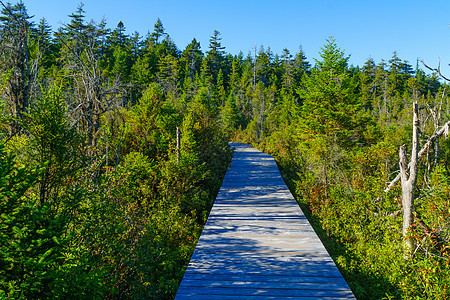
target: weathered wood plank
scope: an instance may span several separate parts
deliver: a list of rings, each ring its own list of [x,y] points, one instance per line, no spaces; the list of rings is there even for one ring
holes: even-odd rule
[[[233,268],[222,269],[202,268],[189,268],[189,273],[196,274],[210,274],[212,278],[217,275],[245,275],[243,274],[266,276],[274,275],[283,276],[299,277],[304,276],[311,277],[315,276],[319,276],[331,278],[340,278],[340,274],[338,270],[323,269],[321,270],[308,270],[300,271],[287,270],[287,271],[274,268],[265,268],[258,269],[246,268],[240,269],[237,265]],[[182,282],[182,287],[184,284]]]
[[[186,283],[186,286],[198,288],[240,288],[263,289],[265,288],[270,289],[294,289],[307,291],[312,290],[319,290],[344,291],[348,291],[348,287],[345,283],[313,282],[298,282],[294,284],[288,281],[287,282],[281,281],[276,282],[270,281],[244,280],[227,280],[221,281],[213,280],[209,279],[205,280],[185,279]]]
[[[353,297],[352,293],[349,289],[341,290],[316,290],[296,289],[292,287],[284,289],[278,288],[244,288],[242,287],[238,288],[234,287],[228,288],[204,287],[195,289],[195,291],[189,290],[181,286],[180,291],[180,296],[183,294],[208,295],[214,296],[231,295],[238,295],[244,297],[254,295],[262,296],[283,297],[294,296],[301,297],[299,296],[318,297]]]
[[[274,299],[286,299],[309,300],[327,299],[334,300],[343,300],[350,299],[347,297],[341,297],[329,296],[331,297],[323,296],[319,297],[303,296],[286,296],[282,297],[278,296],[274,296],[260,295],[262,296],[254,295],[248,295],[244,296],[236,295],[205,295],[185,294],[181,294],[176,298],[183,299],[193,299],[200,300],[207,299],[207,300],[214,299],[227,300],[242,299],[251,300]]]
[[[225,270],[229,268],[231,264],[243,272],[253,270],[257,271],[270,270],[280,270],[285,273],[302,273],[314,271],[320,271],[329,270],[339,274],[336,272],[334,262],[330,261],[301,262],[292,260],[293,261],[259,260],[249,260],[245,261],[231,260],[226,260],[222,262],[214,260],[197,261],[193,262],[189,265],[190,268],[210,270]]]
[[[195,251],[191,259],[196,259],[196,256],[200,254],[205,254],[211,256],[219,255],[238,256],[246,255],[250,256],[253,255],[257,255],[261,257],[272,257],[275,255],[290,257],[297,255],[308,257],[329,257],[327,250],[321,251],[316,250],[312,251],[308,250],[283,251],[275,250],[261,250],[259,249],[251,251],[246,251],[235,249],[223,249],[217,248],[219,249],[200,249]],[[211,253],[213,250],[213,254]]]
[[[238,298],[257,299],[354,299],[352,292],[286,186],[272,157],[244,144],[233,144],[236,148],[234,157],[223,183],[177,294],[176,299],[234,299]]]
[[[210,274],[199,274],[189,273],[184,275],[184,279],[189,280],[200,280],[205,282],[211,280],[218,282],[233,282],[237,281],[250,282],[262,282],[283,283],[289,283],[293,284],[302,283],[309,283],[326,284],[331,282],[333,283],[346,285],[345,280],[341,277],[337,277],[333,278],[320,276],[301,276],[303,277],[294,276],[270,274],[270,275],[240,274],[230,275],[218,274],[214,275],[213,280]]]
[[[334,263],[330,256],[323,256],[299,255],[296,251],[295,255],[271,256],[267,255],[263,256],[255,254],[238,255],[240,254],[231,255],[216,253],[213,257],[209,254],[205,254],[198,252],[192,256],[193,260],[192,263],[199,261],[207,261],[211,263],[219,262],[220,263],[239,264],[237,263],[250,264],[274,264],[283,262],[306,265],[314,263]],[[280,255],[279,253],[276,254]]]

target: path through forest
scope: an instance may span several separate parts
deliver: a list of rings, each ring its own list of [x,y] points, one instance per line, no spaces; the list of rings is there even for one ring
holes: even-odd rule
[[[273,157],[257,150],[246,144],[232,143],[235,150],[233,160],[226,176],[177,294],[176,299],[210,299],[214,298],[227,299],[241,298],[250,299],[274,298],[325,299],[354,299],[353,294],[284,182]]]

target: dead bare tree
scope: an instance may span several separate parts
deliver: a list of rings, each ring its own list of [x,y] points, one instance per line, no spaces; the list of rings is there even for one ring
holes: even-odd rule
[[[28,37],[30,24],[28,21],[29,17],[25,7],[22,2],[12,7],[10,4],[5,5],[1,0],[0,3],[3,7],[2,14],[0,17],[0,59],[3,69],[13,74],[8,81],[5,90],[7,101],[5,108],[6,113],[12,117],[12,120],[9,131],[10,135],[18,131],[20,126],[18,120],[23,119],[23,113],[27,111],[29,105],[30,89],[32,74],[29,62]]]
[[[413,135],[411,161],[407,164],[406,153],[406,146],[402,145],[399,152],[400,162],[400,172],[388,185],[383,192],[388,193],[400,179],[402,187],[402,196],[403,224],[402,232],[405,238],[406,256],[412,255],[413,243],[412,239],[407,239],[408,232],[414,220],[424,232],[424,233],[430,237],[437,250],[442,251],[439,246],[443,245],[443,240],[427,226],[423,220],[414,211],[414,191],[417,180],[417,174],[418,164],[421,158],[426,154],[428,155],[430,148],[434,143],[435,147],[434,164],[435,168],[438,161],[439,150],[438,137],[443,136],[448,137],[450,122],[449,120],[441,127],[439,126],[441,103],[433,109],[427,105],[433,120],[435,131],[419,151],[418,144],[419,127],[418,106],[416,101],[413,105]],[[442,75],[440,69],[440,65],[436,68],[431,68],[421,61],[426,68],[435,72],[444,79],[450,82],[450,80]]]
[[[72,123],[82,132],[87,134],[89,144],[95,145],[100,127],[101,123],[101,116],[106,112],[113,109],[118,105],[120,96],[123,89],[118,75],[112,81],[103,75],[99,66],[100,56],[95,34],[85,34],[76,41],[74,46],[59,36],[59,39],[66,49],[65,66],[68,78],[71,78],[75,94],[71,104],[72,107],[71,112]]]
[[[413,105],[413,134],[411,156],[411,160],[409,164],[407,162],[406,145],[402,145],[399,150],[400,164],[400,173],[402,189],[403,224],[402,232],[405,239],[406,252],[411,253],[413,246],[412,239],[408,238],[407,235],[413,221],[414,199],[414,192],[417,180],[418,160],[418,142],[419,128],[420,124],[418,114],[418,105],[416,101]]]
[[[418,167],[420,159],[425,155],[436,140],[443,135],[447,138],[450,125],[450,121],[440,128],[436,128],[434,134],[430,137],[422,148],[418,151],[419,135],[419,128],[420,124],[418,114],[418,107],[417,103],[413,103],[413,137],[411,155],[411,159],[409,163],[407,161],[406,148],[405,144],[401,146],[399,151],[400,163],[400,172],[388,185],[384,191],[386,193],[392,189],[399,180],[401,180],[402,190],[402,199],[401,203],[403,214],[403,223],[402,232],[405,239],[405,245],[406,251],[405,256],[409,257],[412,252],[414,246],[412,240],[407,238],[409,230],[414,221],[423,229],[425,234],[429,236],[433,241],[434,245],[437,247],[442,244],[442,240],[437,234],[430,234],[433,232],[425,222],[417,214],[414,210],[414,191],[417,180]],[[442,249],[435,248],[439,251]],[[396,213],[392,215],[398,215]]]
[[[450,124],[450,120],[443,126],[435,131],[433,135],[429,137],[427,141],[418,153],[418,155],[417,159],[420,160],[427,152],[430,148],[436,139],[443,135],[446,137],[448,136]],[[385,189],[384,192],[386,193],[390,191],[401,178],[401,173],[399,173],[388,185]]]

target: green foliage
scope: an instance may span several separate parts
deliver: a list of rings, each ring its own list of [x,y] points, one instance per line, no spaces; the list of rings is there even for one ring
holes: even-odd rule
[[[27,115],[24,126],[30,134],[30,144],[32,163],[38,166],[45,165],[39,184],[39,195],[41,203],[50,202],[54,205],[55,209],[62,209],[60,201],[60,188],[67,180],[71,180],[84,165],[83,154],[83,139],[74,128],[70,128],[66,116],[66,108],[62,97],[61,90],[54,86],[44,93],[43,97],[38,98]],[[73,209],[70,206],[65,209]]]
[[[321,57],[309,75],[303,75],[301,85],[296,91],[301,98],[295,103],[288,94],[283,94],[265,120],[275,130],[266,132],[266,137],[259,143],[264,150],[275,155],[286,181],[295,193],[300,204],[333,257],[357,298],[366,299],[448,299],[448,250],[450,246],[448,239],[448,208],[449,190],[447,156],[448,142],[439,143],[439,163],[433,168],[431,151],[428,159],[421,162],[421,175],[417,185],[416,218],[409,237],[415,241],[416,246],[414,258],[406,261],[401,254],[403,242],[401,204],[401,190],[398,185],[385,194],[384,189],[398,169],[398,147],[411,142],[411,117],[410,108],[411,98],[420,96],[416,80],[426,80],[412,78],[410,66],[395,56],[390,62],[389,70],[382,62],[377,67],[372,60],[365,65],[363,71],[348,69],[346,57],[333,40],[329,40],[322,50]],[[433,123],[424,121],[422,127],[425,134],[431,135],[435,129]],[[425,101],[435,107],[441,107],[430,94]],[[424,111],[423,120],[432,119]],[[255,120],[249,126],[258,127]],[[370,117],[377,117],[377,125]]]
[[[160,165],[138,152],[132,152],[124,157],[123,162],[117,167],[116,171],[108,171],[95,190],[93,189],[82,220],[83,228],[80,233],[82,238],[80,242],[90,253],[89,257],[90,265],[97,273],[102,274],[102,282],[104,289],[104,296],[111,298],[172,298],[184,272],[178,266],[185,265],[193,250],[192,246],[199,233],[198,227],[193,220],[180,212],[177,205],[161,199],[159,185],[161,178]]]
[[[165,98],[159,86],[154,84],[147,89],[138,103],[129,111],[122,112],[123,120],[119,116],[111,115],[106,119],[104,129],[110,144],[117,145],[122,139],[122,146],[120,152],[120,162],[115,170],[107,168],[102,176],[89,184],[92,192],[83,205],[86,211],[81,217],[83,227],[80,231],[83,247],[88,251],[92,267],[99,274],[109,274],[103,281],[107,296],[111,298],[173,298],[200,233],[200,224],[204,223],[229,161],[230,154],[211,116],[205,107],[208,103],[208,96],[200,96],[193,102],[189,112],[181,120],[180,113]],[[178,162],[175,148],[175,135],[177,126],[181,127],[181,146]]]
[[[123,152],[127,153],[130,151],[139,151],[150,157],[157,157],[166,153],[169,149],[169,144],[175,140],[176,126],[180,119],[179,113],[168,103],[166,102],[161,89],[158,85],[152,84],[144,92],[138,104],[133,107],[125,116],[127,123],[123,125],[125,128],[123,139]]]
[[[303,99],[300,114],[298,121],[299,128],[297,135],[298,147],[304,158],[305,167],[308,171],[307,176],[306,182],[324,191],[324,197],[328,199],[328,188],[337,181],[344,180],[342,174],[348,167],[347,156],[354,147],[365,143],[363,132],[369,120],[361,111],[362,106],[356,94],[356,85],[348,69],[347,64],[348,59],[335,43],[334,39],[330,39],[322,49],[321,56],[322,60],[317,62],[316,67],[311,70],[311,75],[303,75],[302,86],[297,92]]]
[[[14,298],[19,296],[24,289],[20,285],[30,286],[30,282],[26,282],[26,278],[21,274],[23,265],[28,258],[26,254],[21,254],[27,250],[26,243],[32,242],[30,238],[26,220],[30,217],[30,212],[33,206],[30,200],[24,202],[24,196],[27,192],[37,180],[39,172],[16,167],[14,161],[14,157],[6,153],[3,142],[0,146],[0,216],[1,220],[0,225],[0,265],[1,267],[0,296]]]
[[[225,135],[225,136],[230,137],[233,135],[234,131],[238,128],[239,122],[239,113],[234,97],[233,98],[231,94],[227,99],[223,108],[221,112],[221,116],[222,130]]]
[[[307,135],[306,139],[318,135],[326,137],[333,137],[340,143],[344,145],[352,142],[352,133],[362,125],[358,113],[361,108],[361,104],[355,95],[356,85],[352,80],[348,72],[347,65],[348,58],[344,58],[344,54],[338,47],[332,38],[323,49],[321,53],[322,61],[317,61],[317,65],[312,71],[310,76],[304,76],[303,85],[302,89],[298,91],[303,100],[300,124],[303,132]]]
[[[376,64],[371,58],[362,68],[348,66],[348,58],[332,38],[327,41],[314,65],[310,65],[301,48],[294,54],[287,49],[279,56],[263,46],[253,55],[226,55],[219,31],[214,31],[206,54],[195,39],[183,50],[177,48],[158,18],[151,33],[143,38],[138,33],[128,36],[121,21],[113,31],[103,22],[87,22],[83,4],[69,16],[70,20],[53,35],[45,19],[36,25],[30,21],[23,2],[12,7],[16,20],[2,9],[0,29],[6,33],[0,44],[3,64],[0,68],[0,100],[2,140],[0,147],[0,298],[173,298],[232,156],[226,139],[257,143],[266,151],[275,155],[284,176],[358,298],[365,299],[417,298],[448,299],[449,178],[450,142],[441,140],[432,146],[427,159],[422,159],[416,194],[416,223],[409,236],[418,246],[413,260],[406,261],[397,253],[402,242],[401,227],[400,187],[395,187],[386,195],[382,191],[398,169],[398,147],[411,141],[410,106],[413,100],[441,110],[440,125],[448,120],[449,103],[446,86],[434,75],[427,75],[417,66],[415,71],[395,53],[389,61]],[[435,130],[429,110],[422,110],[422,138],[426,139]],[[14,52],[7,44],[16,38],[27,47]],[[37,66],[36,77],[27,73],[26,63]],[[176,128],[181,128],[181,147],[176,149]],[[88,148],[82,132],[86,133],[91,144]],[[439,155],[435,166],[433,154],[436,149]]]
[[[39,199],[33,191],[33,187],[46,168],[34,169],[16,166],[13,156],[5,152],[3,143],[0,147],[1,162],[0,167],[0,267],[0,296],[13,299],[18,298],[44,298],[55,297],[60,298],[75,297],[82,297],[88,295],[96,295],[102,290],[95,278],[83,276],[87,273],[83,269],[83,258],[79,256],[77,251],[69,246],[73,237],[70,228],[69,215],[56,213],[50,203],[40,203]],[[91,279],[86,282],[82,279]],[[78,193],[75,197],[80,197]]]

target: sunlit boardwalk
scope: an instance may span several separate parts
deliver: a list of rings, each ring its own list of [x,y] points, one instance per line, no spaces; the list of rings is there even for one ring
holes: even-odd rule
[[[227,173],[177,294],[176,299],[332,299],[355,299],[347,284],[285,184],[272,157],[253,148],[246,144],[231,144],[236,148],[231,166]]]

